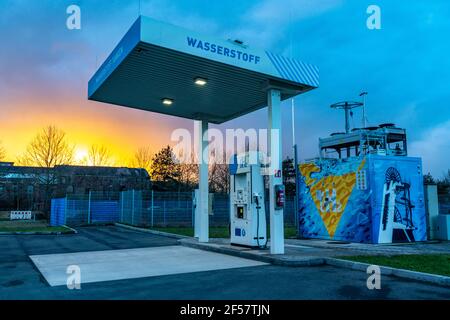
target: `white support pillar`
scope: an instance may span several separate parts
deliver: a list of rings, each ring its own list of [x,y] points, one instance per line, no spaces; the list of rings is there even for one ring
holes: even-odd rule
[[[197,144],[199,167],[199,193],[198,191],[199,198],[197,203],[198,209],[195,214],[200,216],[195,218],[195,222],[199,222],[198,231],[198,238],[199,242],[209,242],[209,216],[208,212],[209,200],[209,192],[208,169],[209,156],[208,147],[208,139],[207,134],[208,126],[208,122],[204,120],[200,121],[196,121],[198,142]]]
[[[281,91],[274,89],[268,89],[268,130],[269,128],[268,149],[271,162],[269,180],[270,217],[270,254],[284,254],[284,222],[283,209],[275,210],[275,185],[280,185],[283,183],[282,174],[282,146],[281,123]],[[275,176],[275,172],[279,172],[278,176]]]

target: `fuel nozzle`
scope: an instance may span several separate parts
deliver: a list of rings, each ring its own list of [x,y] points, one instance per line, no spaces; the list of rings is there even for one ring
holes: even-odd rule
[[[261,208],[260,201],[262,199],[262,195],[258,193],[254,192],[256,193],[253,193],[253,197],[256,204],[256,208],[259,209]]]

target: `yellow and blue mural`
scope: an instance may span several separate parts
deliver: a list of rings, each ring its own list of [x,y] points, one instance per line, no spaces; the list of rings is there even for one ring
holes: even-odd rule
[[[299,235],[304,238],[315,238],[353,242],[378,243],[426,241],[426,218],[425,213],[421,162],[421,158],[368,155],[343,159],[319,159],[299,165],[300,186],[299,203]]]

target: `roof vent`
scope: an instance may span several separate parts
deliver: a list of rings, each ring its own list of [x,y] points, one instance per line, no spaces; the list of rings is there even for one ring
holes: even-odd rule
[[[382,123],[384,124],[380,124],[379,127],[382,128],[395,128],[395,124],[393,123]]]
[[[336,133],[331,133],[331,136],[345,135],[347,133],[341,132],[334,132]]]

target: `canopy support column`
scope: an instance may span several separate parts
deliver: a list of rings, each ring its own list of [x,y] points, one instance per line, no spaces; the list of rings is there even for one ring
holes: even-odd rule
[[[194,220],[199,222],[198,232],[199,242],[209,242],[209,215],[208,211],[209,205],[209,192],[208,169],[209,158],[208,143],[208,123],[205,119],[200,121],[196,121],[198,136],[198,145],[199,177],[199,200],[197,205],[200,207],[196,210],[195,215],[201,215]]]
[[[282,146],[281,123],[281,94],[280,90],[274,89],[268,89],[268,119],[269,139],[268,144],[270,161],[269,184],[270,212],[270,254],[284,254],[284,222],[283,209],[276,209],[275,189],[275,185],[279,185],[283,184],[282,173]]]

